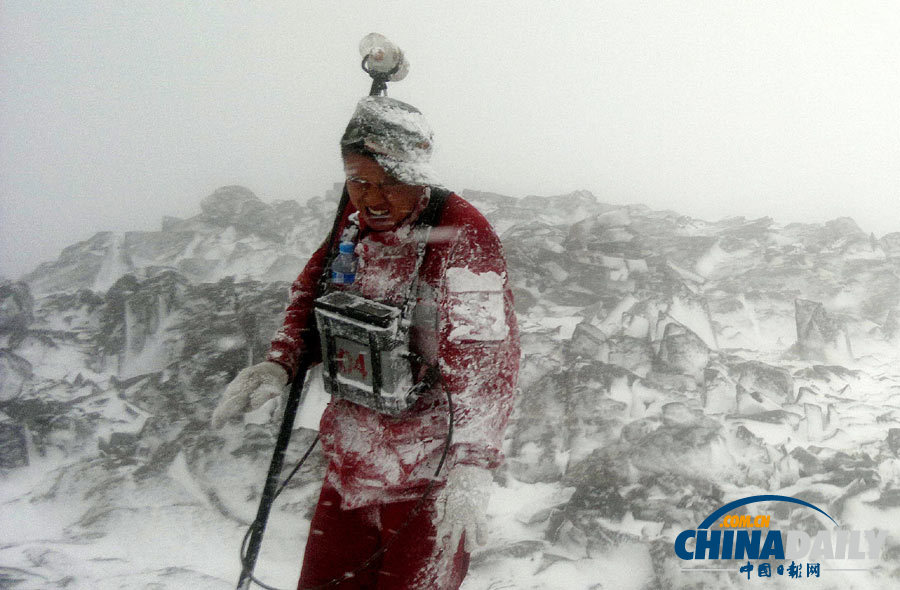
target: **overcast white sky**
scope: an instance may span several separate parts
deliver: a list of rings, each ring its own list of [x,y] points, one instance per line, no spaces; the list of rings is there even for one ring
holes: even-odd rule
[[[880,235],[900,230],[900,4],[893,0],[614,2],[445,2],[76,2],[3,0],[0,13],[0,275],[16,276],[57,255],[61,248],[102,230],[157,229],[162,216],[198,214],[200,200],[220,185],[243,184],[266,200],[317,196],[343,177],[336,144],[357,99],[368,92],[368,79],[358,66],[357,42],[371,30],[386,34],[405,50],[413,67],[407,79],[391,86],[390,95],[420,107],[436,131],[435,165],[449,187],[478,189],[519,196],[589,189],[607,203],[642,203],[712,220],[731,215],[772,216],[782,222],[852,216],[866,230]]]

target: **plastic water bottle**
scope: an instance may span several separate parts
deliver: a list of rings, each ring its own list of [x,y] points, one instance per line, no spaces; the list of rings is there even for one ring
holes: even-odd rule
[[[357,258],[354,252],[355,244],[351,242],[342,242],[339,246],[339,254],[334,260],[331,267],[331,280],[333,284],[344,285],[351,285],[355,280],[355,276],[358,264]]]

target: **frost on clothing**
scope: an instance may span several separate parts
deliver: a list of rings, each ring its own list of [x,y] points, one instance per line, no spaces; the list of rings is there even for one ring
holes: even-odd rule
[[[439,462],[448,428],[448,407],[444,390],[450,393],[454,407],[454,437],[446,470],[458,463],[493,468],[500,463],[502,438],[512,407],[519,357],[518,331],[500,241],[484,217],[458,195],[449,195],[439,225],[432,229],[421,271],[410,344],[413,351],[440,368],[442,387],[424,393],[409,411],[394,418],[342,400],[331,400],[319,424],[323,449],[330,462],[326,480],[340,492],[346,508],[418,498]],[[363,296],[400,305],[413,278],[416,255],[416,234],[405,224],[392,231],[368,232],[364,226],[356,250],[360,263],[353,289]],[[316,284],[322,272],[327,249],[323,246],[314,255],[293,286],[284,324],[273,342],[267,359],[283,365],[293,377],[299,354],[304,351],[319,361],[312,306]],[[342,222],[354,208],[349,205]]]
[[[468,268],[457,268],[447,269],[447,289],[450,296],[450,318],[453,328],[449,336],[451,341],[502,341],[508,333],[505,314],[503,293],[505,276],[493,271],[478,273],[473,272]]]

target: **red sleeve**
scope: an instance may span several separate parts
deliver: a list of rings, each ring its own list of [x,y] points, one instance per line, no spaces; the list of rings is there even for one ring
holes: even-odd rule
[[[513,406],[519,363],[520,348],[518,330],[502,247],[494,231],[477,210],[460,199],[461,206],[448,207],[441,225],[456,226],[458,238],[451,248],[441,291],[440,320],[440,364],[443,388],[450,393],[454,407],[454,432],[451,450],[451,464],[471,464],[493,469],[502,462],[502,440]]]
[[[277,332],[271,343],[266,360],[280,365],[288,371],[289,381],[293,380],[301,354],[311,354],[313,362],[319,361],[321,355],[313,309],[313,305],[319,280],[322,275],[328,251],[327,244],[323,243],[308,261],[303,271],[293,283],[290,290],[290,301],[286,309],[282,326]]]

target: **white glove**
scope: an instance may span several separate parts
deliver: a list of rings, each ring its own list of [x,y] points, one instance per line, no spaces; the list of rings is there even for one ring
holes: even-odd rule
[[[490,471],[484,468],[470,465],[456,465],[450,472],[445,486],[437,498],[436,505],[437,517],[436,521],[437,535],[445,544],[445,549],[450,555],[455,554],[462,536],[465,531],[465,550],[470,553],[478,546],[486,543],[487,524],[486,515],[493,479]]]
[[[257,409],[271,399],[280,396],[288,378],[288,374],[282,366],[276,363],[265,361],[249,367],[239,372],[233,380],[226,388],[218,405],[214,410],[211,421],[214,428],[221,428],[228,419],[241,413],[249,402],[251,411]]]

